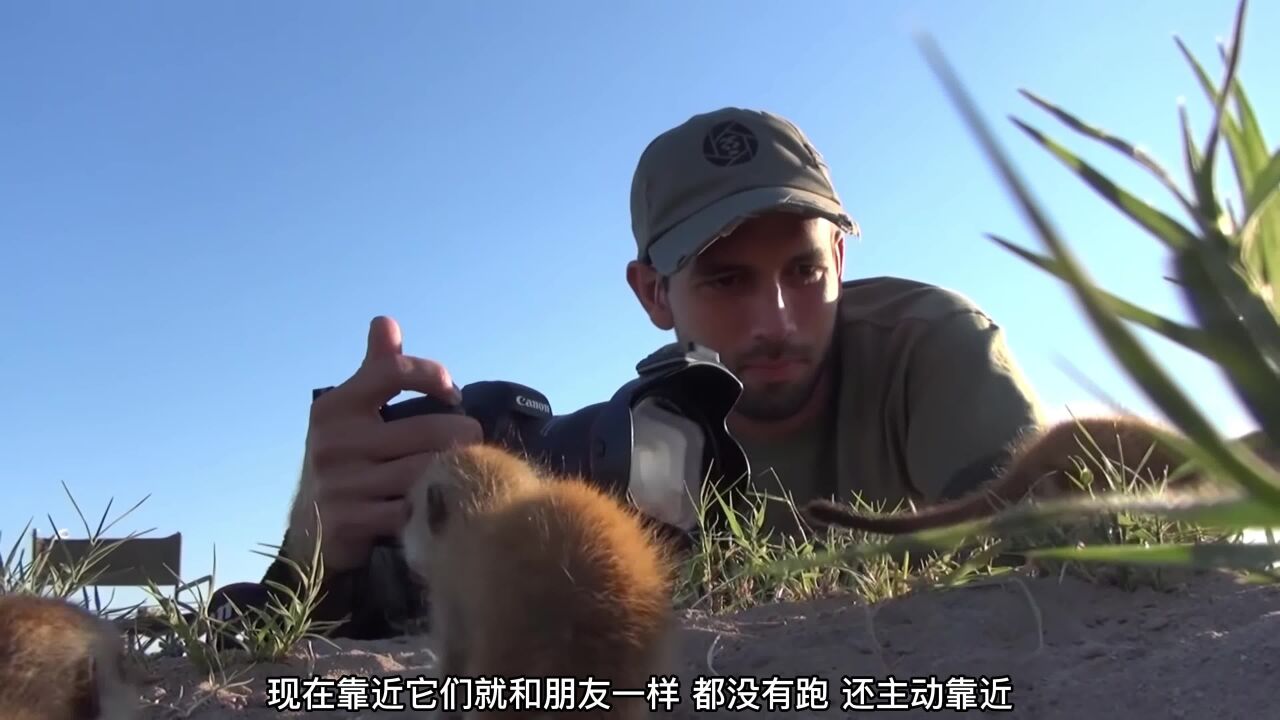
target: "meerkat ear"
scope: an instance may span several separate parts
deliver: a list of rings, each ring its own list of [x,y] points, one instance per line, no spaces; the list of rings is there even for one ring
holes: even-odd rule
[[[426,518],[428,529],[435,534],[442,531],[448,519],[449,513],[442,488],[437,485],[432,485],[427,488],[426,499]]]

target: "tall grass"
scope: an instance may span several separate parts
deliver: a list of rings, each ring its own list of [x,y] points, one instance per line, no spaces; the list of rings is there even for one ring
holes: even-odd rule
[[[1168,169],[1134,143],[1099,128],[1025,89],[1021,94],[1072,132],[1116,151],[1156,178],[1175,200],[1185,218],[1178,219],[1139,198],[1031,123],[1014,117],[1011,122],[1115,209],[1122,213],[1171,254],[1174,282],[1191,311],[1192,325],[1178,322],[1127,301],[1096,285],[1018,173],[933,40],[922,36],[921,49],[948,95],[1047,253],[1037,253],[991,233],[988,238],[1066,284],[1115,360],[1168,419],[1175,432],[1158,431],[1165,440],[1186,453],[1192,463],[1237,492],[1208,497],[1132,497],[1122,493],[1032,506],[1019,504],[989,518],[842,550],[838,556],[850,560],[917,547],[953,549],[975,534],[1000,535],[1033,533],[1060,522],[1122,513],[1136,514],[1154,522],[1177,521],[1227,531],[1280,526],[1280,473],[1262,461],[1252,447],[1280,447],[1280,324],[1275,279],[1280,267],[1280,152],[1269,149],[1239,76],[1247,0],[1239,2],[1230,44],[1222,48],[1223,76],[1217,84],[1179,38],[1174,40],[1212,106],[1212,122],[1203,141],[1197,144],[1185,108],[1181,107],[1183,187]],[[1027,557],[1267,572],[1280,557],[1280,546],[1243,544],[1222,539],[1206,542],[1145,542],[1137,544],[1031,548]],[[1242,442],[1229,442],[1134,333],[1133,326],[1149,329],[1213,362],[1260,429]],[[1218,191],[1216,180],[1224,144],[1234,173],[1239,209]]]

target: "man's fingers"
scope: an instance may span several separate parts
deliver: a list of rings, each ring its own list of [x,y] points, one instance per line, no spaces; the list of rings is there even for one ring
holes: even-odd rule
[[[390,355],[397,355],[402,353],[402,335],[399,327],[394,319],[384,316],[377,316],[371,322],[368,332],[365,364],[374,359]]]
[[[381,424],[367,424],[360,428],[360,447],[368,459],[376,462],[395,459],[414,454],[447,450],[456,446],[478,443],[483,440],[483,429],[477,420],[468,416],[453,414],[433,414],[405,418]]]
[[[326,488],[326,495],[336,502],[379,500],[404,496],[413,484],[425,471],[434,458],[435,452],[424,452],[369,466],[356,470],[349,470],[334,479]]]
[[[454,404],[460,402],[461,398],[447,369],[437,361],[400,354],[378,356],[368,360],[346,381],[316,400],[317,405],[322,408],[343,407],[363,414],[376,409],[403,391],[417,391]]]
[[[417,391],[455,405],[461,402],[461,396],[446,368],[440,363],[432,360],[404,355],[402,351],[402,337],[398,324],[388,316],[377,316],[370,322],[365,358],[354,374],[340,385],[323,394],[312,403],[312,416],[321,415],[328,416],[335,412],[348,412],[365,418],[403,391]]]
[[[324,435],[313,438],[311,451],[312,462],[321,467],[369,462],[378,463],[421,453],[445,450],[458,445],[473,444],[483,440],[483,430],[478,421],[468,416],[453,414],[429,414],[399,419],[391,422],[373,421],[357,421],[326,429]]]
[[[401,499],[389,500],[357,501],[342,505],[342,515],[337,519],[335,532],[340,536],[352,539],[371,540],[378,536],[394,536],[398,534],[409,516],[409,503]]]

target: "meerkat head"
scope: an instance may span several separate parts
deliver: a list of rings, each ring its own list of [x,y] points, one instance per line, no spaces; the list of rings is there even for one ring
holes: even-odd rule
[[[443,547],[458,533],[464,531],[476,515],[514,491],[540,481],[539,476],[526,462],[498,448],[485,445],[471,445],[439,452],[408,492],[409,516],[401,533],[401,540],[409,565],[419,572],[429,573]]]
[[[430,575],[430,569],[438,557],[434,551],[444,540],[445,533],[463,520],[461,509],[463,488],[458,474],[452,470],[456,462],[451,453],[443,453],[434,457],[426,469],[416,480],[407,494],[408,516],[401,532],[401,543],[408,566],[421,577]]]

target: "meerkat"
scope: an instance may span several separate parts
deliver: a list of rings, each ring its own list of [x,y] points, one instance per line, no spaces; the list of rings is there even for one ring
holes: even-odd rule
[[[139,716],[140,695],[127,678],[122,636],[113,623],[65,600],[26,594],[0,594],[0,717],[4,720],[133,720]]]
[[[819,526],[830,525],[888,535],[906,534],[986,517],[1024,499],[1039,501],[1077,496],[1087,491],[1075,482],[1082,464],[1098,479],[1109,461],[1128,483],[1136,476],[1154,487],[1158,484],[1173,492],[1197,491],[1205,486],[1205,477],[1193,471],[1163,480],[1167,473],[1172,476],[1188,458],[1158,437],[1149,422],[1126,415],[1062,421],[1015,441],[1003,471],[976,492],[908,514],[864,515],[832,500],[816,499],[806,504],[802,514]],[[1255,450],[1268,464],[1277,464],[1276,451],[1255,442]]]
[[[427,589],[431,633],[435,639],[439,678],[576,679],[574,691],[580,699],[587,679],[607,682],[613,690],[644,692],[651,677],[674,674],[676,644],[673,590],[673,551],[633,509],[582,479],[540,473],[525,460],[493,445],[472,445],[441,453],[409,494],[410,515],[401,535],[407,565]],[[495,710],[492,717],[533,718],[636,718],[650,714],[644,698],[606,694],[609,710],[582,711],[571,706],[559,713],[535,708],[522,713],[513,708]],[[489,712],[432,712],[431,717],[482,718]]]

